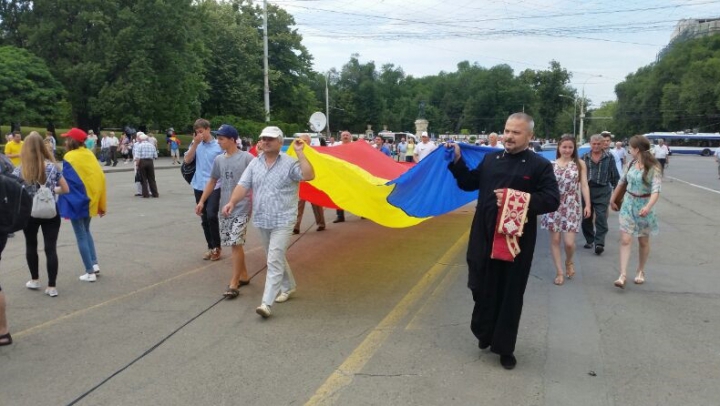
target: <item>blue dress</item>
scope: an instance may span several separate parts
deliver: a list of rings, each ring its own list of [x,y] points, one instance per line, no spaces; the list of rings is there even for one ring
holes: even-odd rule
[[[637,169],[633,163],[619,181],[623,183],[627,183],[627,189],[619,215],[620,231],[638,237],[644,237],[652,235],[657,235],[659,231],[657,220],[653,207],[645,218],[639,215],[640,210],[648,203],[650,197],[637,197],[630,194],[630,192],[636,195],[644,195],[654,193],[659,193],[661,190],[661,171],[656,168],[650,169],[648,173],[650,184],[645,184],[642,179],[644,171],[643,169]]]

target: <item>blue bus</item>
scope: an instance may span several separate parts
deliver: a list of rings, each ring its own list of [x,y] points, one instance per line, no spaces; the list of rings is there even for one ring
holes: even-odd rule
[[[644,135],[656,146],[659,139],[663,139],[665,143],[673,154],[683,154],[709,156],[713,155],[714,151],[720,147],[720,133],[705,133],[663,132],[652,132]]]

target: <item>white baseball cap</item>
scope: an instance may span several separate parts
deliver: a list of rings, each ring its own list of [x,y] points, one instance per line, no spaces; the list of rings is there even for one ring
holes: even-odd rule
[[[283,137],[283,133],[280,128],[279,128],[275,126],[268,126],[270,127],[265,127],[262,131],[260,135],[260,137],[281,138]]]
[[[428,133],[425,131],[424,130],[421,134],[421,137],[428,137]]]

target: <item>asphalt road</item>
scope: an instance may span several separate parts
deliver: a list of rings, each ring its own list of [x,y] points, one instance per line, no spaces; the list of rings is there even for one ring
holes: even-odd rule
[[[653,239],[646,284],[620,290],[611,285],[618,273],[617,216],[612,214],[606,252],[599,257],[580,247],[576,257],[577,277],[563,286],[554,286],[547,235],[540,233],[517,346],[518,367],[511,372],[500,368],[497,356],[479,350],[468,325],[473,302],[466,286],[465,249],[473,208],[469,206],[408,229],[388,229],[350,215],[346,223],[331,224],[335,212],[327,209],[328,230],[316,233],[310,210],[306,210],[302,234],[294,238],[288,257],[298,282],[298,293],[290,301],[274,306],[274,316],[265,321],[253,312],[262,297],[264,257],[256,230],[250,229],[246,251],[252,282],[235,301],[220,300],[231,271],[227,252],[219,262],[202,261],[204,242],[191,191],[175,169],[157,171],[160,199],[133,198],[132,172],[109,172],[109,215],[91,222],[103,275],[93,284],[78,281],[82,266],[69,223],[63,223],[59,243],[60,271],[57,299],[23,287],[28,278],[22,234],[10,240],[1,260],[0,279],[8,301],[8,319],[16,344],[0,348],[0,405],[64,405],[79,399],[79,405],[446,405],[712,405],[720,400],[720,280],[716,262],[720,229],[720,195],[708,190],[719,181],[709,159],[687,157],[673,160],[657,208],[662,233]],[[637,263],[635,250],[630,267]]]
[[[718,171],[718,164],[713,156],[708,157],[681,155],[677,155],[670,156],[670,164],[666,169],[665,174],[670,181],[679,180],[718,191],[720,191],[720,181]]]

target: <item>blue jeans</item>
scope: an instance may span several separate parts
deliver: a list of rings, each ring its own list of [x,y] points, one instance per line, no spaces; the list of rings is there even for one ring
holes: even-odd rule
[[[76,238],[80,254],[87,273],[93,273],[93,265],[98,264],[93,238],[90,229],[91,218],[89,217],[71,220],[71,222]]]

